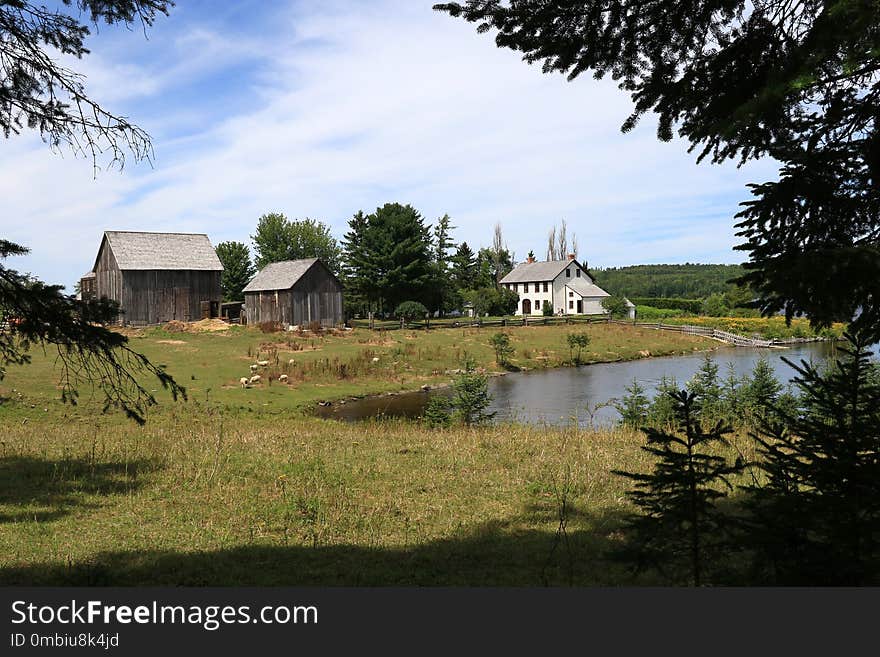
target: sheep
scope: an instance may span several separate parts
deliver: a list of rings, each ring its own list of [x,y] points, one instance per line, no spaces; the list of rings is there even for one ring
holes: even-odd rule
[[[294,365],[295,363],[295,359],[290,358],[288,362],[288,365]]]
[[[372,360],[373,363],[376,363],[380,361],[379,357],[373,357]]]
[[[241,377],[239,381],[242,388],[246,388],[250,380],[246,377]]]
[[[257,383],[261,381],[261,376],[259,375],[255,375],[251,377],[250,376],[249,383],[252,384]]]
[[[256,364],[251,364],[250,367],[251,372],[254,373],[257,371],[258,367],[258,365]]]
[[[288,375],[286,374],[282,374],[278,377],[278,381],[283,383],[287,383],[288,379]]]
[[[269,364],[269,360],[259,360],[261,361],[257,361],[257,365],[261,367],[267,367]]]

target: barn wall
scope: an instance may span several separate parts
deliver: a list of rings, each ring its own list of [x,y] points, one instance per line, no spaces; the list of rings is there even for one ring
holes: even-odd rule
[[[167,322],[171,320],[188,321],[196,321],[202,318],[202,302],[214,302],[213,312],[218,313],[221,295],[220,284],[220,272],[212,271],[170,270],[128,270],[123,272],[122,306],[125,311],[124,321],[139,324],[151,324]]]
[[[119,269],[111,250],[108,245],[105,237],[101,245],[95,267],[95,293],[98,298],[107,298],[122,303],[123,285],[122,273]]]

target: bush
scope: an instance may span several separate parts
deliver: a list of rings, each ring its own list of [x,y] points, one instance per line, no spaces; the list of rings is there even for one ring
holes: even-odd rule
[[[408,321],[412,321],[418,319],[423,319],[428,313],[427,308],[419,302],[415,301],[404,301],[397,306],[394,313],[398,318],[402,318]]]
[[[553,316],[554,314],[553,307],[551,302],[545,300],[542,305],[542,315],[546,317]]]
[[[624,318],[628,316],[628,308],[625,298],[618,296],[610,296],[603,299],[601,303],[603,309],[613,317]]]
[[[577,364],[581,364],[581,358],[582,350],[588,346],[590,342],[590,336],[586,333],[569,333],[567,336],[567,341],[570,353],[570,360]],[[571,356],[576,349],[576,358]]]
[[[279,332],[283,330],[282,322],[272,321],[268,321],[259,323],[260,330],[264,333],[270,333]]]
[[[514,348],[510,345],[510,336],[502,331],[491,336],[489,342],[494,349],[497,363],[502,366],[506,366],[509,362],[509,358],[514,352]]]

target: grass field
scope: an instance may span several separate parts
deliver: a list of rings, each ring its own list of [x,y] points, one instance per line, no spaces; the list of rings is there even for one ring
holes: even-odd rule
[[[50,357],[37,354],[32,365],[10,369],[2,388],[0,458],[0,584],[147,584],[216,585],[329,584],[518,585],[654,583],[650,576],[636,577],[607,557],[618,539],[626,482],[611,473],[612,468],[646,469],[642,435],[626,431],[582,431],[505,425],[432,431],[408,422],[345,424],[323,421],[295,411],[315,399],[444,382],[465,351],[494,370],[487,332],[472,330],[376,334],[360,331],[321,337],[291,336],[236,329],[213,333],[169,333],[152,329],[132,337],[133,345],[164,364],[190,388],[189,402],[163,402],[142,427],[115,415],[101,415],[88,405],[73,408],[57,403]],[[642,349],[658,354],[704,349],[714,345],[688,336],[606,325],[591,327],[590,361],[637,357]],[[509,328],[519,367],[553,366],[568,359],[564,327]],[[277,357],[278,372],[292,358],[290,386],[275,383],[244,390],[236,383],[257,357]],[[565,533],[559,532],[562,503],[566,506]]]
[[[130,345],[167,369],[187,389],[190,400],[220,403],[230,412],[275,412],[307,408],[317,401],[420,388],[423,384],[434,386],[450,382],[450,371],[461,368],[466,354],[490,372],[502,372],[487,341],[498,330],[469,328],[425,331],[373,331],[362,329],[319,335],[288,333],[262,333],[257,329],[219,324],[224,330],[173,333],[161,327],[131,332]],[[608,324],[595,324],[588,327],[546,326],[505,328],[515,349],[510,366],[526,369],[562,366],[572,357],[565,340],[569,332],[588,332],[592,341],[582,355],[583,363],[634,359],[651,355],[679,354],[718,347],[718,343],[700,338]],[[71,417],[96,412],[85,398],[84,409],[61,405],[55,385],[58,377],[52,353],[34,352],[31,365],[10,368],[5,379],[0,382],[0,396],[20,403],[0,405],[0,418],[9,413],[32,415],[47,408]],[[269,360],[270,366],[259,370],[263,381],[245,390],[238,379],[251,374],[249,366],[259,360]],[[288,374],[288,385],[277,382],[280,374]]]
[[[99,416],[65,424],[47,419],[14,424],[5,429],[0,464],[0,584],[129,585],[143,584],[218,585],[344,584],[507,585],[652,583],[650,576],[639,578],[607,558],[619,532],[626,482],[611,473],[612,468],[647,469],[641,435],[625,431],[591,432],[506,426],[429,431],[403,421],[358,425],[334,424],[312,418],[230,418],[206,408],[196,415],[173,412],[142,427]],[[568,510],[565,536],[558,535],[562,499]],[[748,451],[745,439],[737,447]]]

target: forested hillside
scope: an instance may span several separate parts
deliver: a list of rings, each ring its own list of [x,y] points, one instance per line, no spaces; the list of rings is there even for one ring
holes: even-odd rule
[[[696,264],[680,264],[639,265],[626,267],[591,270],[600,286],[612,294],[626,295],[628,297],[669,297],[695,299],[723,293],[730,288],[730,280],[743,274],[743,268],[738,265]]]

